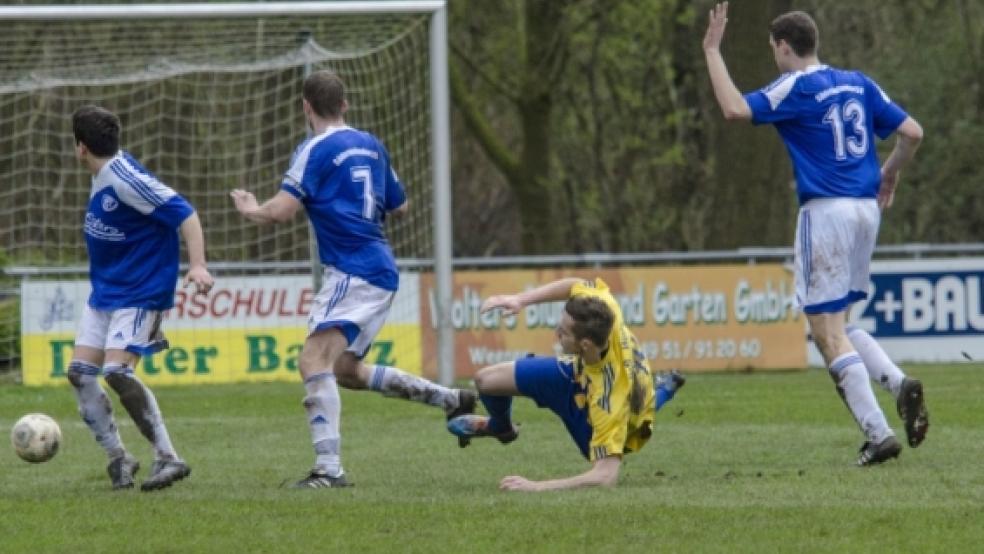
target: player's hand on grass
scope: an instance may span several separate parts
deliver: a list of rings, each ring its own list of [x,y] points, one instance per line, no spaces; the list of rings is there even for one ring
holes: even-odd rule
[[[529,480],[520,476],[506,476],[500,482],[500,490],[517,491],[536,492],[541,490],[538,482]]]
[[[239,212],[245,215],[252,213],[259,209],[259,205],[253,193],[240,189],[233,189],[230,193],[236,208]]]
[[[890,208],[893,204],[895,191],[898,181],[899,174],[897,172],[893,173],[887,173],[883,171],[881,178],[881,184],[878,193],[877,201],[880,209],[883,210]]]
[[[198,265],[190,267],[185,276],[182,287],[186,287],[190,284],[194,283],[196,290],[196,294],[206,294],[210,291],[214,284],[214,280],[205,266]]]
[[[719,50],[724,34],[727,21],[728,2],[717,3],[714,8],[710,11],[708,26],[703,42],[703,48],[706,50]]]
[[[515,315],[524,307],[518,295],[494,295],[485,300],[482,305],[480,311],[484,313],[493,309],[501,308],[506,315]]]

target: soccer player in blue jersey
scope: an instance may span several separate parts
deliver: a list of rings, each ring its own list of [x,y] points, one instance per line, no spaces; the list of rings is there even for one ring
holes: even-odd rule
[[[929,423],[921,382],[904,374],[865,330],[846,327],[846,315],[851,303],[867,297],[871,258],[880,221],[880,210],[891,207],[902,166],[911,160],[922,139],[923,129],[870,78],[859,71],[837,69],[820,63],[816,52],[819,45],[817,25],[807,13],[796,11],[781,15],[771,22],[769,42],[781,76],[763,89],[742,95],[732,81],[719,49],[727,21],[727,1],[712,9],[703,45],[714,94],[726,119],[750,120],[753,124],[772,124],[777,129],[792,159],[800,207],[795,243],[795,275],[797,299],[806,314],[815,341],[826,362],[837,389],[865,436],[857,462],[864,467],[897,457],[902,449],[876,400],[869,379],[878,382],[896,398],[898,413],[904,422],[909,446],[916,447],[924,440]],[[898,139],[893,150],[880,168],[875,146],[875,137],[884,139],[897,131]]]
[[[190,474],[190,468],[174,449],[154,395],[133,373],[140,358],[168,347],[160,328],[164,312],[172,307],[179,268],[179,233],[185,241],[190,265],[183,285],[194,284],[198,293],[208,293],[214,282],[206,267],[202,228],[195,210],[184,198],[158,180],[125,151],[120,150],[120,121],[113,113],[96,106],[83,106],[72,115],[77,159],[94,175],[83,228],[90,262],[91,293],[82,315],[67,376],[74,388],[82,417],[110,459],[108,471],[114,489],[131,488],[140,463],[125,449],[113,418],[110,400],[97,379],[101,373],[144,436],[153,444],[155,458],[151,476],[140,485],[146,491],[164,488]]]
[[[383,222],[388,214],[400,215],[408,209],[405,191],[390,163],[388,151],[375,135],[347,126],[343,117],[348,107],[343,81],[330,71],[317,71],[304,80],[302,106],[313,136],[299,144],[277,194],[260,205],[252,193],[236,188],[231,194],[237,210],[254,223],[267,224],[290,221],[303,206],[315,231],[324,276],[323,285],[314,302],[309,320],[308,333],[298,362],[306,393],[304,402],[316,457],[312,471],[295,485],[299,488],[327,488],[349,486],[340,459],[340,399],[337,385],[352,389],[371,389],[388,396],[404,398],[442,408],[448,418],[473,411],[476,399],[472,391],[449,389],[393,367],[365,364],[362,360],[383,325],[398,287],[399,275],[394,257],[384,233]]]
[[[538,481],[519,476],[506,476],[499,482],[502,490],[539,491],[595,486],[614,486],[617,482],[623,455],[642,449],[651,436],[655,412],[671,399],[684,380],[676,371],[655,383],[644,354],[636,338],[624,324],[621,308],[602,279],[586,281],[578,278],[565,278],[523,293],[492,296],[482,304],[482,312],[502,308],[506,314],[514,314],[534,303],[567,300],[555,333],[565,357],[532,357],[485,367],[475,374],[475,383],[489,416],[461,415],[448,421],[448,430],[459,437],[459,444],[464,448],[473,437],[492,437],[505,444],[516,440],[518,431],[511,421],[512,396],[527,396],[541,407],[550,409],[561,419],[581,453],[593,465],[585,472],[571,477]]]

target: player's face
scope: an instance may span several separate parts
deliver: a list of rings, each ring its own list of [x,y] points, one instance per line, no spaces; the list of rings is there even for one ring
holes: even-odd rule
[[[770,34],[769,40],[769,44],[773,54],[775,63],[780,70],[782,70],[782,66],[781,66],[779,50],[778,46],[772,36]]]
[[[578,342],[573,333],[574,320],[566,311],[562,311],[561,316],[556,329],[556,335],[559,342],[564,353],[578,355],[581,353]]]
[[[770,34],[769,42],[774,56],[774,60],[778,68],[782,72],[787,72],[793,69],[793,67],[789,60],[791,50],[785,41],[776,42]]]

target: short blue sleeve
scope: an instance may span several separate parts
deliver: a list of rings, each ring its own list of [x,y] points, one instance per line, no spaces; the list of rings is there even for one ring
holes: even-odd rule
[[[866,95],[870,98],[870,106],[875,133],[879,138],[884,139],[893,134],[909,115],[901,107],[894,103],[880,87],[870,77],[865,76]]]
[[[194,213],[194,209],[181,195],[175,195],[163,204],[155,208],[149,215],[154,220],[172,229],[177,229],[183,222],[187,218]]]
[[[384,149],[385,173],[384,209],[388,212],[396,209],[403,205],[406,201],[406,197],[404,188],[397,174],[390,164],[389,155]]]
[[[799,111],[796,105],[796,98],[793,93],[798,77],[803,73],[797,72],[784,74],[767,86],[757,91],[745,94],[744,97],[750,108],[752,115],[752,122],[757,125],[762,124],[775,123],[797,117]]]

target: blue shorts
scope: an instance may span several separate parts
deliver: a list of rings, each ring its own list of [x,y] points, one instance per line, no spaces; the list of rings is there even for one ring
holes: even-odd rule
[[[588,418],[588,409],[585,401],[586,391],[574,378],[574,368],[572,363],[553,357],[531,357],[515,361],[515,382],[520,393],[534,400],[540,408],[549,408],[562,420],[570,435],[585,458],[589,458],[588,451],[593,431]],[[577,402],[578,397],[581,401],[581,407]]]

